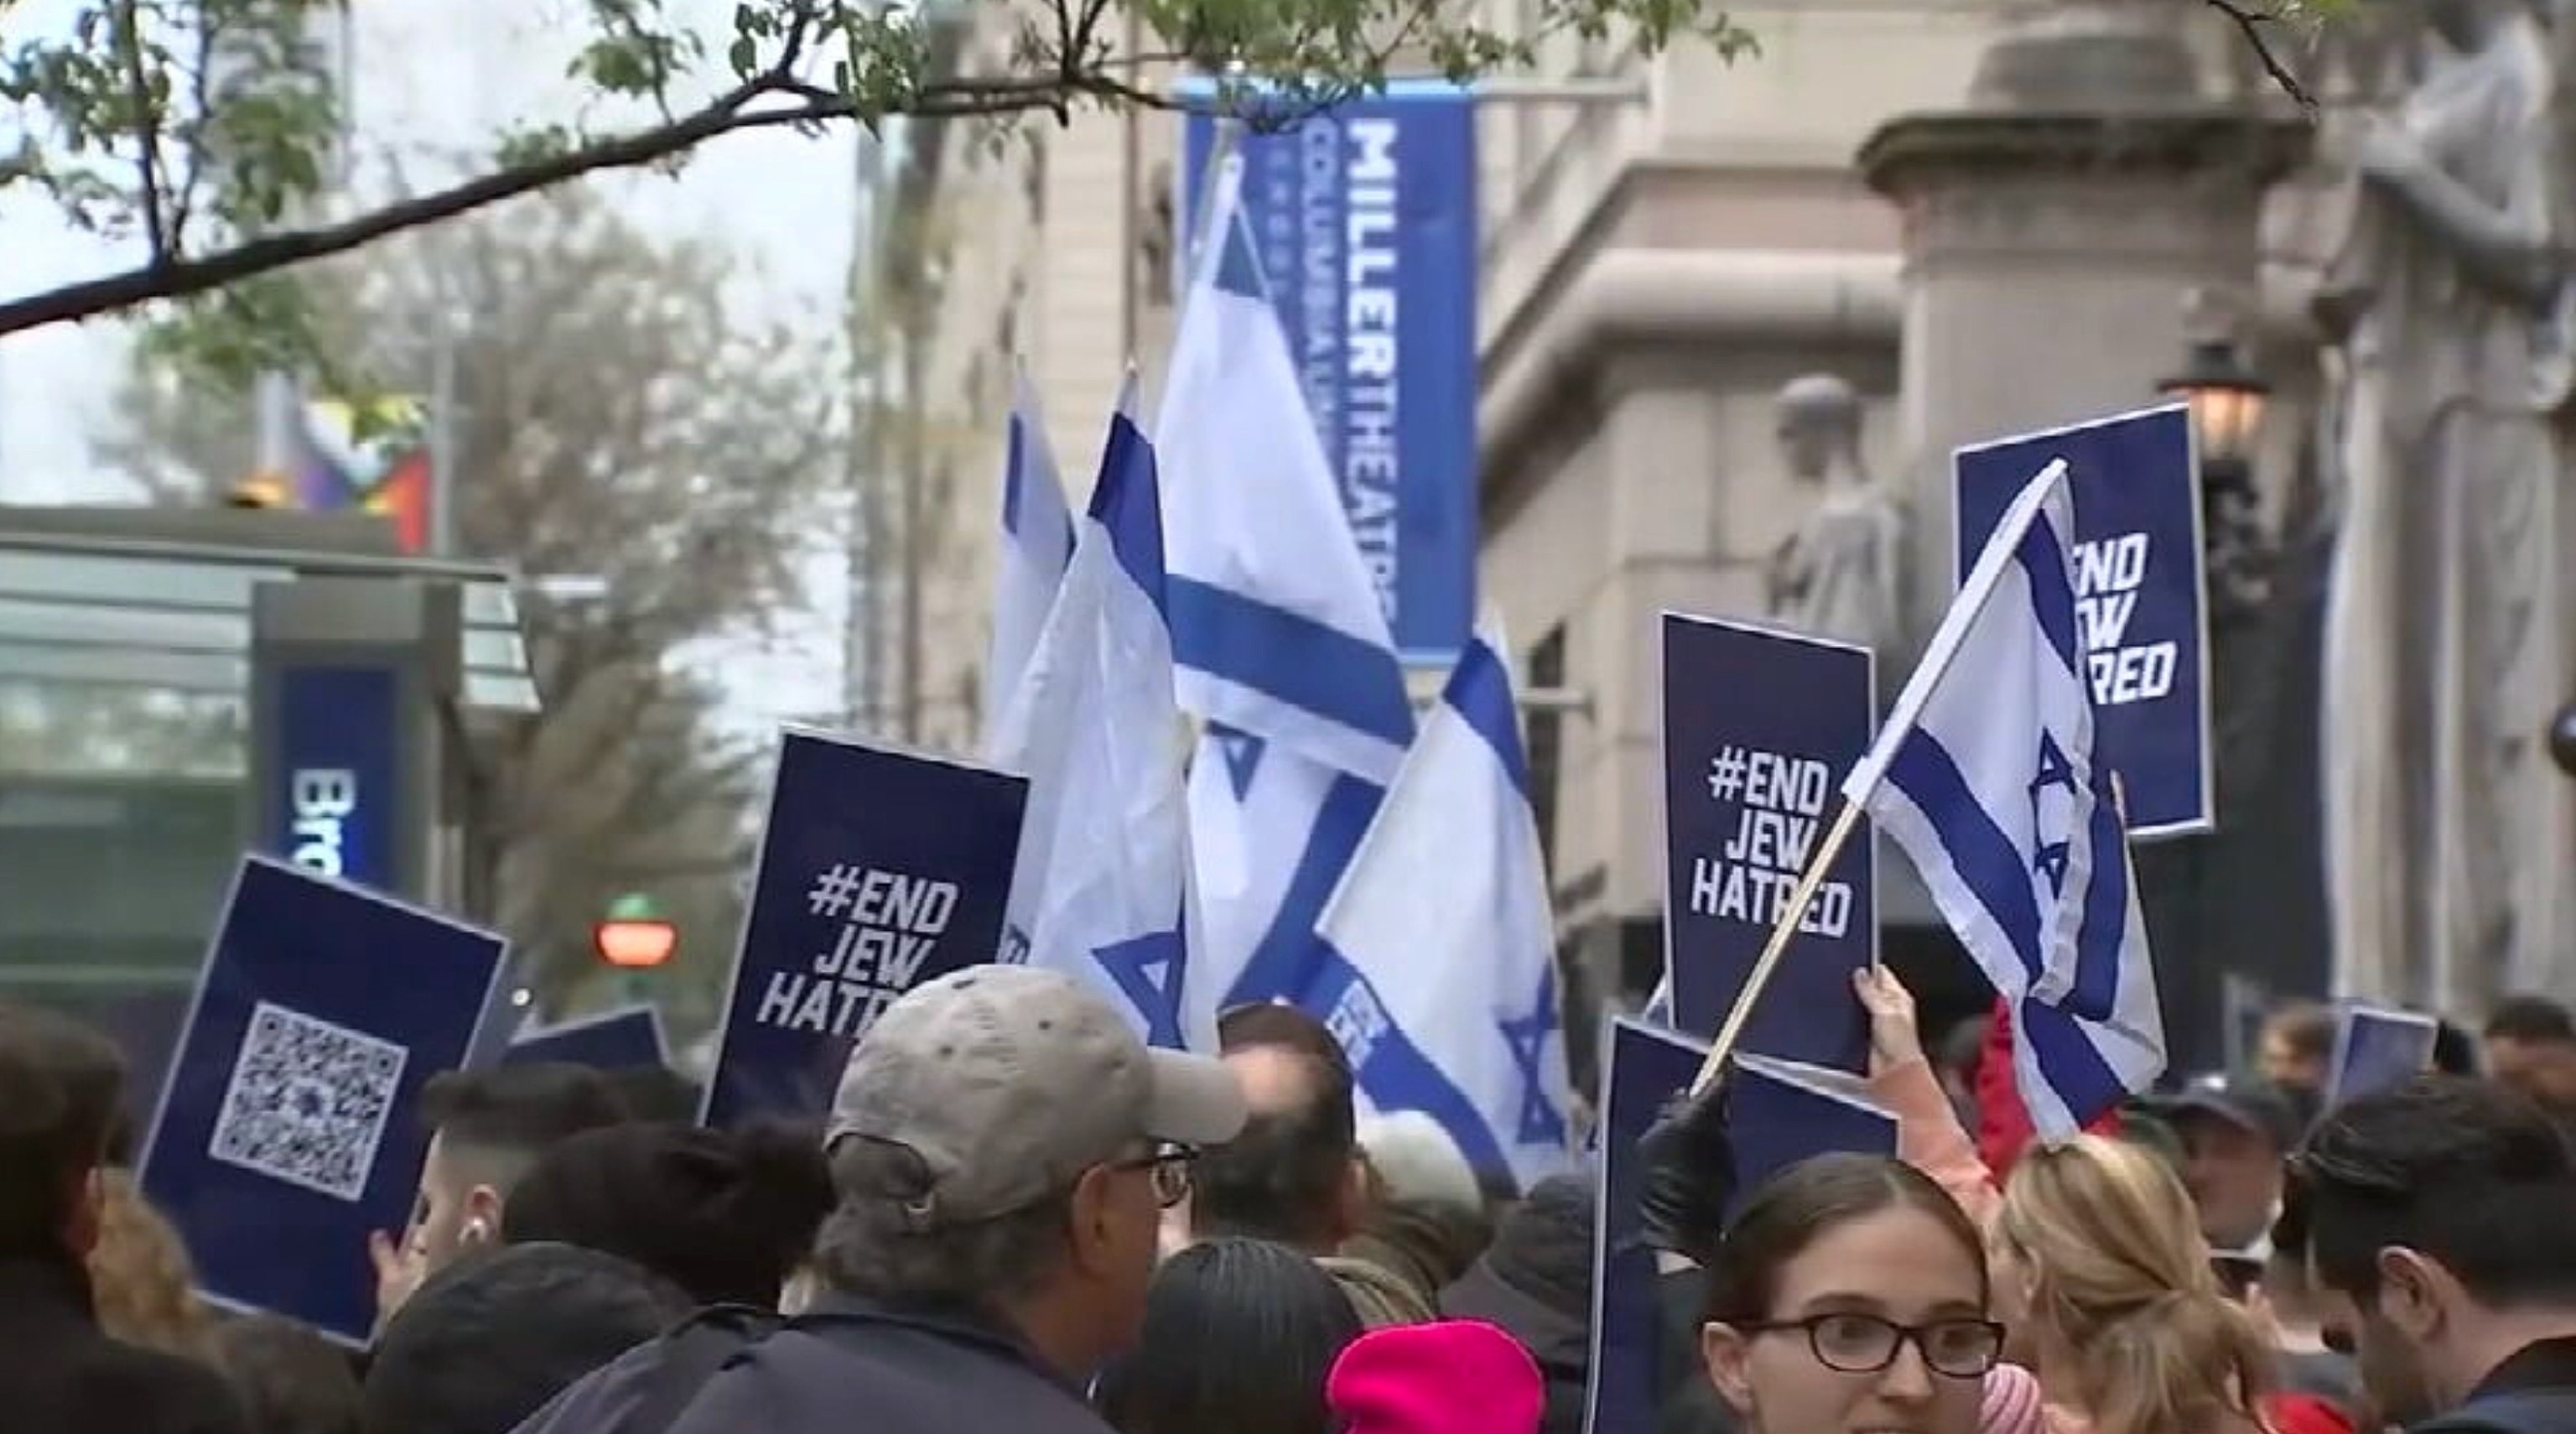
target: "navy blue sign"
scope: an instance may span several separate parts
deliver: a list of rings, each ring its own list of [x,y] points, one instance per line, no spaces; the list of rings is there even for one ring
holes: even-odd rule
[[[2343,1006],[2339,1012],[2337,1039],[2330,1067],[2326,1098],[2329,1105],[2390,1090],[2431,1070],[2439,1026],[2432,1016],[2354,1003]]]
[[[1750,625],[1666,614],[1663,620],[1663,744],[1667,854],[1666,936],[1676,1024],[1685,1031],[1714,1034],[1730,1012],[1790,895],[1840,810],[1839,783],[1864,753],[1875,731],[1875,659],[1867,649]],[[1831,1067],[1861,1069],[1867,1054],[1866,1021],[1851,988],[1852,973],[1876,957],[1875,844],[1865,820],[1841,849],[1744,1030],[1739,1049]]]
[[[827,1112],[850,1046],[883,1009],[915,985],[963,967],[997,961],[1027,796],[1027,782],[1018,776],[791,729],[784,734],[740,950],[706,1096],[706,1123],[722,1127],[755,1117],[807,1118]]]
[[[1957,511],[1956,573],[1964,576],[2014,496],[2053,459],[2066,459],[2075,518],[2077,619],[2089,686],[2100,721],[2096,742],[2120,778],[2129,832],[2143,838],[2208,830],[2214,824],[2200,484],[2187,407],[2172,405],[1957,451],[1953,458]]]
[[[397,757],[398,673],[385,666],[303,666],[286,668],[277,675],[278,766],[275,790],[263,793],[262,850],[312,872],[387,891],[399,886],[396,851],[400,801]]]
[[[376,1318],[375,1281],[366,1248],[370,1232],[400,1232],[411,1215],[427,1139],[416,1117],[420,1089],[433,1074],[461,1065],[507,947],[502,938],[256,855],[240,868],[199,982],[142,1159],[142,1191],[174,1222],[195,1262],[202,1291],[217,1304],[290,1316],[352,1344],[365,1341]]]
[[[1674,1093],[1687,1089],[1706,1057],[1706,1047],[1674,1032],[1626,1018],[1613,1019],[1606,1042],[1598,1139],[1600,1182],[1593,1265],[1592,1347],[1585,1428],[1593,1434],[1653,1429],[1662,1392],[1685,1372],[1660,1369],[1661,1333],[1656,1252],[1645,1243],[1639,1209],[1645,1173],[1636,1148]]]
[[[564,1063],[611,1071],[667,1065],[667,1051],[658,1009],[647,1003],[533,1031],[513,1042],[502,1056],[502,1064]]]
[[[1477,277],[1480,269],[1475,108],[1472,92],[1443,82],[1396,82],[1381,95],[1357,98],[1283,131],[1238,134],[1242,200],[1305,393],[1400,653],[1408,662],[1447,667],[1466,644],[1474,619],[1477,545]],[[1201,113],[1186,120],[1183,213],[1195,216],[1216,139],[1216,121]],[[1202,82],[1181,92],[1204,103],[1214,93]]]
[[[1738,1210],[1767,1180],[1810,1158],[1829,1153],[1854,1152],[1893,1156],[1898,1146],[1896,1117],[1869,1097],[1866,1080],[1849,1072],[1747,1054],[1732,1059],[1727,1096],[1728,1131],[1738,1179],[1733,1202]]]

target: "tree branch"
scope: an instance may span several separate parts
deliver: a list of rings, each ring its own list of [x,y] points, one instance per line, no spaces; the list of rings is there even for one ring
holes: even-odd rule
[[[189,297],[300,264],[348,252],[387,237],[459,216],[593,173],[648,166],[727,134],[786,126],[808,126],[863,117],[860,107],[843,95],[779,107],[753,108],[755,101],[795,91],[786,76],[765,74],[678,120],[580,147],[358,214],[342,222],[268,235],[199,257],[155,262],[0,303],[0,335],[117,312],[157,300]],[[959,118],[1010,114],[1053,107],[1069,90],[1154,108],[1171,108],[1167,101],[1103,74],[1055,76],[972,80],[926,86],[907,101],[901,113],[920,118]]]
[[[115,41],[134,111],[134,134],[138,151],[139,200],[148,247],[147,271],[157,271],[169,261],[176,235],[164,224],[163,183],[160,168],[162,138],[159,109],[145,68],[141,27],[137,12],[139,0],[121,0],[114,9]]]
[[[2315,99],[2269,44],[2263,29],[2277,17],[2247,7],[2238,0],[2203,0],[2230,20],[2253,52],[2269,79],[2288,95],[2304,110],[2313,112],[2317,107]]]

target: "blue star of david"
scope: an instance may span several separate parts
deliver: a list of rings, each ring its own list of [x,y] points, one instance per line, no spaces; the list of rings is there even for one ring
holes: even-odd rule
[[[1548,1040],[1556,1033],[1557,1021],[1555,984],[1553,971],[1543,974],[1532,1010],[1526,1015],[1499,1023],[1521,1079],[1517,1143],[1525,1145],[1562,1145],[1566,1136],[1563,1114],[1550,1102],[1543,1078],[1542,1056]]]
[[[1183,978],[1184,942],[1178,928],[1149,933],[1095,949],[1094,956],[1145,1021],[1147,1044],[1176,1050],[1184,1046],[1179,1017]]]
[[[2028,789],[2033,815],[2034,849],[2032,860],[2033,870],[2048,882],[2053,897],[2062,895],[2072,845],[2062,833],[2056,841],[2043,839],[2048,825],[2041,813],[2041,798],[2052,789],[2063,788],[2071,801],[2081,795],[2073,765],[2046,729],[2041,730],[2035,775]]]
[[[1231,789],[1238,802],[1245,800],[1266,748],[1262,738],[1228,727],[1211,724],[1207,732],[1215,739],[1227,770]]]

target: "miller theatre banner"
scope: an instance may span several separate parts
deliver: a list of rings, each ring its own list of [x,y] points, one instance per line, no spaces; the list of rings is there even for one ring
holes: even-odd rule
[[[1447,667],[1466,644],[1475,616],[1478,206],[1473,91],[1444,82],[1394,81],[1383,94],[1357,98],[1278,132],[1237,131],[1243,202],[1268,285],[1364,559],[1389,618],[1397,651],[1410,664]],[[1186,120],[1182,211],[1194,233],[1209,162],[1217,147],[1217,120],[1194,114]],[[1213,94],[1204,81],[1180,93],[1204,101]]]

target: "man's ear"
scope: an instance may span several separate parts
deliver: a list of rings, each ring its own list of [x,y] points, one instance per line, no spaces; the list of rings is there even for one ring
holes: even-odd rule
[[[1074,1184],[1067,1205],[1066,1247],[1073,1270],[1084,1274],[1105,1275],[1116,1269],[1119,1237],[1113,1173],[1106,1167],[1096,1166],[1086,1171]]]
[[[2438,1335],[2446,1321],[2451,1300],[2458,1293],[2458,1284],[2441,1265],[2409,1247],[2390,1246],[2380,1249],[2375,1260],[2379,1287],[2373,1303],[2376,1312],[2413,1343],[2424,1343]]]
[[[1713,1322],[1702,1326],[1700,1343],[1703,1361],[1709,1380],[1730,1407],[1740,1415],[1750,1414],[1752,1405],[1752,1388],[1749,1371],[1750,1341],[1731,1325]]]
[[[1378,1200],[1379,1181],[1364,1155],[1355,1155],[1350,1162],[1334,1211],[1335,1227],[1331,1232],[1336,1248],[1358,1233],[1366,1223]]]
[[[489,1184],[476,1184],[468,1189],[462,1203],[458,1240],[460,1245],[468,1247],[500,1243],[503,1235],[502,1225],[504,1198],[499,1190]]]

